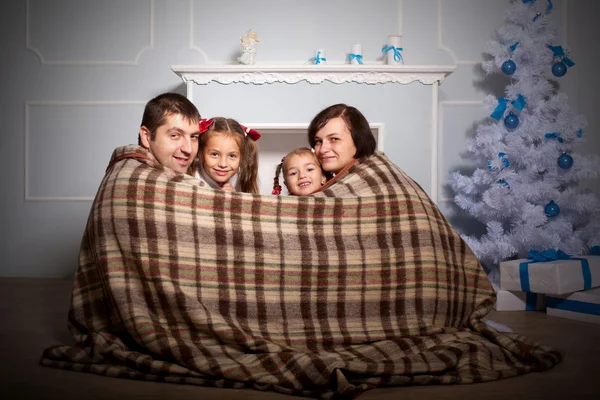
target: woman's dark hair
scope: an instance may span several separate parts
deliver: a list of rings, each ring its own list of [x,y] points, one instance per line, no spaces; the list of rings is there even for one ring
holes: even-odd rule
[[[376,149],[376,142],[368,122],[362,113],[354,107],[343,104],[335,104],[324,109],[315,116],[309,125],[308,130],[308,142],[313,149],[315,145],[315,137],[318,131],[322,129],[331,119],[341,117],[345,123],[350,132],[357,151],[354,158],[360,158],[372,155]]]

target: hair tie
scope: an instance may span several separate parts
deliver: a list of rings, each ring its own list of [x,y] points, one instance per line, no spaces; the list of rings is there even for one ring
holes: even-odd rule
[[[206,132],[214,122],[214,119],[201,119],[199,125],[199,133],[202,134]]]
[[[241,127],[243,128],[245,136],[248,136],[255,141],[257,141],[259,138],[260,140],[261,135],[259,132],[253,129],[251,129],[245,126],[240,124]]]

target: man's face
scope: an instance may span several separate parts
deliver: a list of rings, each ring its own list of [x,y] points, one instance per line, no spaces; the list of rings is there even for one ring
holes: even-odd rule
[[[165,123],[157,128],[154,140],[151,140],[151,133],[144,125],[140,129],[140,136],[143,147],[148,148],[161,165],[182,173],[187,173],[189,167],[197,154],[198,150],[199,127],[198,122],[191,121],[180,114],[167,114]]]

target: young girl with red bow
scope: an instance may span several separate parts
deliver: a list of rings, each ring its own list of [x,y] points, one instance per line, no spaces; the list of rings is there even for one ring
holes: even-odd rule
[[[200,123],[200,134],[198,156],[196,161],[192,167],[192,171],[197,178],[203,181],[211,188],[225,190],[259,194],[258,181],[258,148],[255,142],[261,136],[259,132],[248,128],[229,118],[217,117],[208,120],[202,119]]]

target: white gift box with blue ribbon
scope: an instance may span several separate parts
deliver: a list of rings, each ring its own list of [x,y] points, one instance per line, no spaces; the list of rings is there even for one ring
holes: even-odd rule
[[[539,257],[532,257],[525,259],[506,261],[500,263],[500,288],[504,290],[548,294],[555,294],[560,295],[588,289],[600,286],[600,256],[583,256],[571,257],[559,251],[559,259],[544,261],[538,261]]]
[[[492,285],[496,293],[496,303],[494,307],[495,311],[540,311],[545,309],[546,299],[545,295],[536,293],[504,290],[499,288],[496,284],[492,282]]]
[[[546,302],[546,298],[544,294],[519,292],[515,291],[509,291],[500,289],[496,292],[497,298],[495,310],[499,311],[539,311],[544,310]]]
[[[582,291],[580,291],[566,295],[547,296],[547,307],[546,309],[547,315],[571,319],[586,322],[600,324],[600,287]]]

